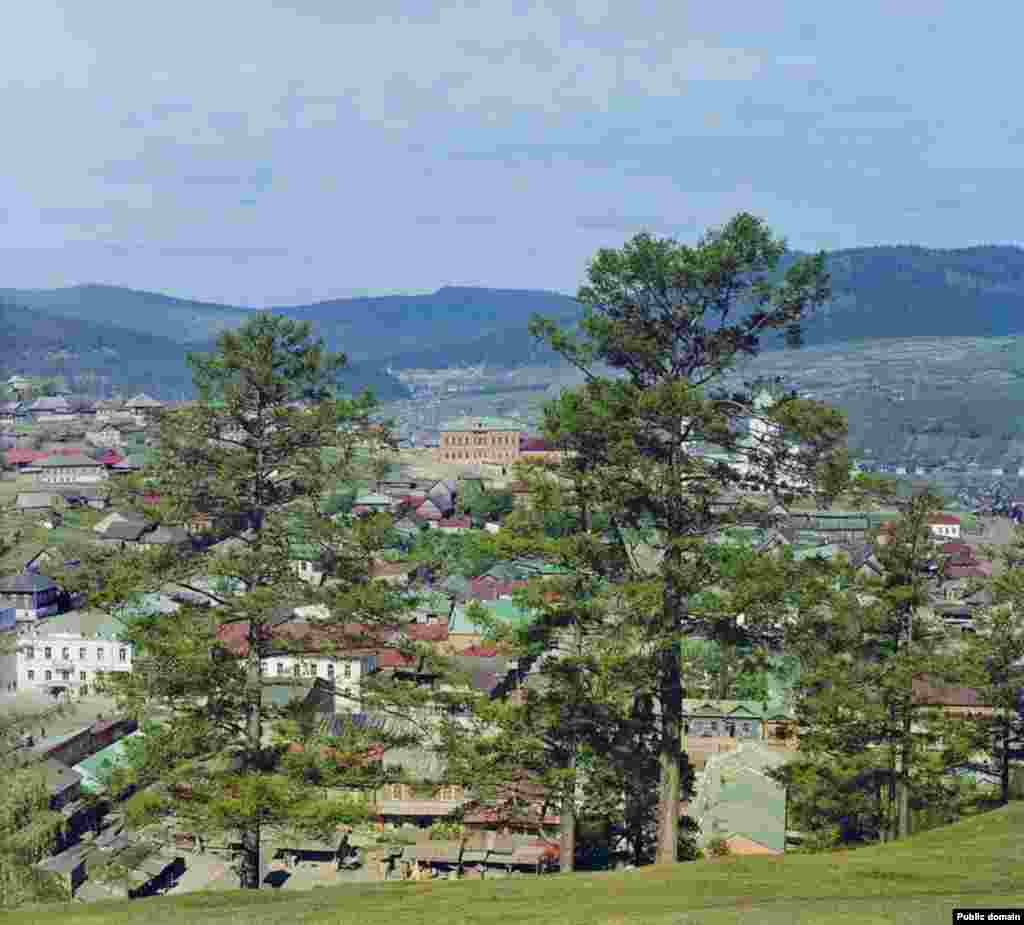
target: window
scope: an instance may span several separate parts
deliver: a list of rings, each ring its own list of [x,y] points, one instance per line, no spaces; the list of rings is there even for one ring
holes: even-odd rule
[[[104,657],[105,651],[103,647],[97,647],[97,661],[103,661]]]
[[[327,675],[329,679],[333,681],[335,678],[335,667],[334,663],[328,663],[327,668]]]
[[[385,799],[394,800],[401,800],[403,797],[403,785],[399,784],[390,784],[385,787]]]
[[[70,648],[65,646],[62,650],[62,660],[70,660]]]
[[[62,679],[66,681],[70,681],[72,672],[69,670],[62,670],[61,673]]]
[[[32,682],[35,678],[35,671],[31,669],[27,671],[27,679]]]
[[[119,649],[119,662],[127,662],[127,648],[123,647]]]
[[[52,671],[50,670],[46,670],[45,673],[45,680],[49,681],[52,680]]]
[[[87,672],[83,671],[79,672],[79,677],[80,681],[85,682],[87,679]]]
[[[35,656],[35,650],[33,646],[29,646],[26,650],[26,660],[33,660]]]
[[[276,665],[276,672],[279,676],[285,674],[285,664],[279,661]]]
[[[293,674],[295,677],[299,677],[301,672],[301,664],[297,662],[293,665]]]
[[[345,678],[350,679],[352,675],[352,666],[351,662],[345,662],[343,672]]]
[[[87,651],[85,647],[79,647],[79,660],[85,660],[87,656]]]
[[[47,660],[52,658],[52,647],[44,647],[44,656]]]

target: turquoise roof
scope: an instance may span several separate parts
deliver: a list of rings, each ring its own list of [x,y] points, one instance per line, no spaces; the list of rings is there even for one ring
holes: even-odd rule
[[[509,625],[523,624],[531,621],[534,615],[531,611],[521,608],[512,601],[506,600],[476,602],[493,617]],[[449,632],[454,633],[479,633],[482,628],[470,621],[466,612],[467,605],[456,605],[449,622]]]
[[[103,779],[114,768],[127,765],[127,752],[126,743],[144,735],[143,731],[139,730],[103,749],[73,766],[74,770],[82,776],[81,787],[91,793],[99,793],[103,788]]]

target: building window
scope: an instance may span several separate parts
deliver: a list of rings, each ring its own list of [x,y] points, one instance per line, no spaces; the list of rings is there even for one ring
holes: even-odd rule
[[[27,671],[27,679],[32,682],[35,678],[35,671],[31,669]]]
[[[66,660],[70,660],[70,648],[65,646],[62,650],[62,659],[66,661]]]
[[[352,667],[351,662],[346,662],[344,665],[343,674],[346,679],[350,679],[352,674]]]
[[[79,647],[79,660],[85,660],[87,656],[86,653],[87,651],[85,647]]]
[[[52,647],[44,647],[44,656],[47,660],[52,658]]]
[[[105,656],[105,651],[103,647],[97,647],[97,661],[103,661]]]
[[[297,662],[293,665],[293,677],[299,677],[301,672],[301,664]]]
[[[328,663],[327,668],[327,675],[329,679],[333,681],[335,677],[335,665],[332,663]]]
[[[35,656],[35,650],[33,646],[29,646],[26,651],[26,660],[33,660]]]
[[[66,681],[70,681],[71,677],[71,670],[61,670],[62,679]]]
[[[49,681],[52,680],[52,671],[50,670],[46,670],[45,673],[45,680]]]
[[[87,672],[81,670],[80,675],[80,681],[85,682],[87,679]]]
[[[277,675],[284,675],[285,671],[285,664],[279,661],[276,665],[276,671]]]
[[[119,649],[119,662],[127,662],[127,649],[123,647]]]

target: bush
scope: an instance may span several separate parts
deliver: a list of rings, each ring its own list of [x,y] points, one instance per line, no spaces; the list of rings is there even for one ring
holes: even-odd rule
[[[721,837],[717,837],[710,840],[706,847],[706,854],[711,857],[718,858],[725,857],[731,855],[731,850],[725,838]]]

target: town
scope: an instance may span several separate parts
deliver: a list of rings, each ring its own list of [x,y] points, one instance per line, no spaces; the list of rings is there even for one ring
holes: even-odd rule
[[[15,397],[0,406],[6,439],[2,488],[13,536],[0,579],[0,623],[10,644],[0,662],[0,707],[13,714],[61,704],[68,711],[25,730],[6,759],[44,772],[49,806],[64,822],[50,854],[37,863],[79,901],[234,887],[232,845],[211,843],[170,817],[143,828],[127,825],[124,802],[137,793],[112,773],[164,715],[122,716],[106,687],[111,674],[160,671],[125,635],[122,619],[82,603],[86,595],[61,586],[52,574],[73,574],[78,562],[58,561],[62,540],[78,540],[101,550],[175,549],[184,555],[228,553],[245,534],[246,524],[222,537],[209,517],[176,524],[160,522],[157,494],[142,495],[153,515],[117,508],[110,489],[157,458],[161,418],[195,403],[157,401],[144,394],[118,402],[57,395],[32,399],[37,384],[15,375],[5,385]],[[346,513],[358,520],[387,515],[390,541],[374,558],[369,577],[411,596],[412,610],[379,637],[380,649],[362,644],[321,651],[323,606],[279,606],[271,620],[272,639],[260,654],[266,694],[278,706],[303,705],[327,735],[352,723],[387,723],[365,700],[364,688],[383,677],[429,677],[403,645],[410,641],[445,658],[464,675],[470,694],[517,703],[540,675],[544,659],[528,656],[480,626],[476,608],[505,629],[528,626],[537,613],[520,598],[536,581],[553,588],[566,571],[535,557],[480,558],[479,538],[494,538],[514,511],[530,510],[534,490],[517,477],[519,464],[556,465],[567,455],[511,417],[464,417],[441,421],[435,446],[420,448],[399,442],[386,468],[337,488],[332,514]],[[328,837],[284,838],[265,848],[261,880],[286,889],[394,878],[489,878],[559,869],[559,811],[542,785],[509,775],[511,801],[481,794],[445,776],[444,765],[429,748],[381,746],[374,760],[412,770],[411,775],[367,791],[368,824],[344,827],[340,846]],[[795,708],[795,674],[770,669],[754,691],[699,661],[687,678],[682,747],[696,779],[682,812],[695,820],[698,852],[780,855],[808,838],[786,820],[786,790],[764,775],[796,754],[800,725]],[[788,508],[748,486],[726,502],[754,501],[744,519],[717,530],[715,544],[798,561],[845,562],[859,575],[885,578],[879,554],[904,514],[896,507],[859,510],[795,502]],[[992,592],[978,587],[994,575],[994,549],[1010,544],[1013,524],[1005,515],[933,512],[925,519],[936,549],[928,565],[928,594],[916,618],[955,637],[975,632],[975,614],[992,604]],[[212,603],[218,579],[200,574],[138,597],[129,613],[174,615],[182,606]],[[998,711],[976,688],[915,678],[914,695],[954,716],[991,717]],[[296,532],[288,541],[289,568],[316,589],[337,582],[320,545]],[[999,770],[981,751],[949,772],[983,789],[998,787]],[[217,636],[227,650],[244,659],[248,643],[238,624],[224,624]],[[607,843],[606,866],[636,864],[625,838]],[[744,421],[749,446],[778,430],[755,412]],[[755,397],[753,408],[769,412],[776,399],[767,388]],[[245,430],[236,424],[219,437],[245,440]],[[773,666],[786,661],[782,642],[772,646]],[[718,456],[749,476],[738,454]]]

